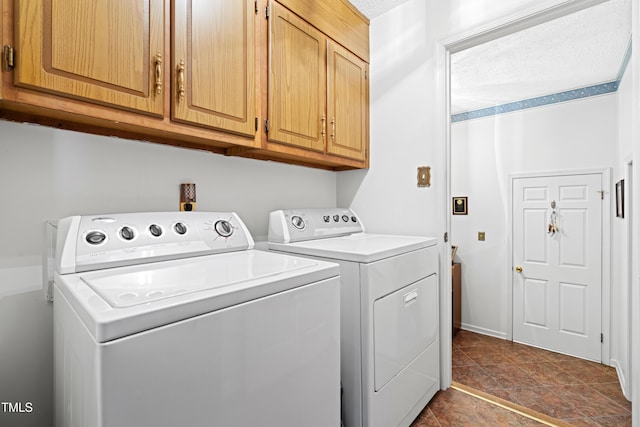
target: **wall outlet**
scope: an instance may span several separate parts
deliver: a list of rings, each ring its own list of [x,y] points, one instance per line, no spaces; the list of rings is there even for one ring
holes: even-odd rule
[[[478,232],[478,241],[485,241],[485,232]]]

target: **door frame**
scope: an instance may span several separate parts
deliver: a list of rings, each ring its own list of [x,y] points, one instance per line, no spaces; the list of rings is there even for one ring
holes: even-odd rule
[[[507,252],[505,262],[506,287],[507,309],[507,340],[513,340],[513,272],[514,266],[512,265],[513,259],[513,185],[515,179],[528,178],[538,178],[556,176],[589,175],[600,175],[601,177],[603,195],[601,233],[602,240],[601,255],[601,332],[604,338],[601,344],[601,362],[610,365],[610,336],[611,282],[611,211],[612,207],[611,186],[611,168],[598,169],[568,170],[508,174],[508,204],[509,208],[507,222]]]

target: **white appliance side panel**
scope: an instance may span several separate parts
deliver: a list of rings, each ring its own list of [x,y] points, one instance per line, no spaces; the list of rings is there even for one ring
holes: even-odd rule
[[[97,426],[99,400],[97,379],[94,374],[97,372],[98,354],[97,348],[91,336],[65,297],[58,288],[54,288],[54,427],[74,427]]]
[[[343,390],[342,401],[342,417],[345,426],[362,426],[362,352],[360,335],[361,323],[360,301],[361,297],[360,280],[360,264],[344,261],[339,261],[340,267],[341,293],[341,324],[340,328],[341,356],[341,377]]]
[[[374,302],[374,383],[375,391],[379,391],[395,376],[405,367],[409,365],[421,352],[438,338],[438,289],[437,276],[434,274],[426,278],[403,288]]]
[[[195,427],[216,425],[223,426],[336,426],[340,425],[339,280],[334,278],[207,314],[101,345],[101,365],[98,374],[101,394],[103,399],[101,427],[145,426],[170,427],[181,425]]]
[[[340,280],[341,284],[340,297],[340,326],[341,380],[343,389],[342,400],[342,418],[345,427],[363,427],[362,361],[361,316],[361,272],[360,263],[348,261],[343,261],[305,255],[298,255],[302,257],[325,261],[337,262],[340,267]]]

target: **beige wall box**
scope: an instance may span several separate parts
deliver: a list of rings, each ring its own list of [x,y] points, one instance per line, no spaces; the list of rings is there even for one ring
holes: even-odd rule
[[[417,179],[417,183],[418,187],[430,187],[431,183],[431,167],[427,166],[420,166],[422,167],[418,167]]]

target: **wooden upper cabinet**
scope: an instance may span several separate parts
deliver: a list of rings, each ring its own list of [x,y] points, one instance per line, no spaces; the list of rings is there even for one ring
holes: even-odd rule
[[[164,2],[160,0],[44,0],[40,1],[15,1],[15,22],[16,64],[14,81],[15,85],[151,114],[161,116],[163,112],[163,61],[167,60],[164,48]]]
[[[328,47],[328,109],[327,120],[329,124],[329,137],[327,143],[327,152],[333,154],[365,161],[367,154],[369,137],[368,133],[369,123],[368,64],[344,48],[329,40]]]
[[[326,115],[326,39],[324,35],[291,12],[277,3],[270,1],[269,31],[268,110],[268,140],[313,150],[325,152]]]
[[[251,136],[255,134],[256,110],[255,9],[254,0],[175,0],[174,5],[174,14],[172,48],[172,119]]]

